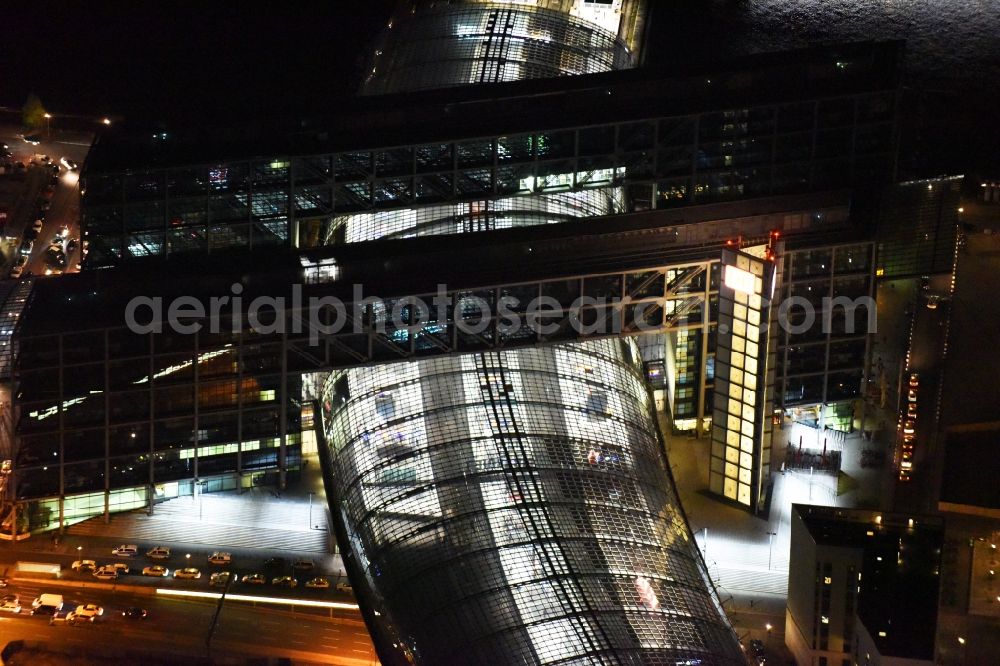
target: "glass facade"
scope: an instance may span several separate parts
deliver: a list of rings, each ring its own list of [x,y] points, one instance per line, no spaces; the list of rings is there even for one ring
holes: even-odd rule
[[[783,259],[779,295],[792,304],[787,310],[787,326],[778,331],[776,406],[784,407],[834,403],[852,399],[860,395],[869,337],[875,314],[867,299],[873,296],[874,272],[874,243],[834,245],[788,253]]]
[[[680,507],[663,453],[636,345],[628,340],[606,340],[570,345],[437,358],[409,364],[351,370],[330,376],[324,398],[324,424],[331,457],[329,484],[336,489],[334,514],[344,537],[345,563],[370,624],[383,663],[471,664],[622,663],[624,658],[650,663],[744,664],[740,648],[722,613]]]
[[[956,244],[958,240],[960,195],[962,176],[899,183],[888,188],[884,194],[884,204],[879,208],[878,227],[878,241],[879,275],[891,279],[948,273],[952,273],[956,259]]]
[[[80,497],[103,496],[109,502],[94,513],[152,503],[168,495],[163,484],[227,475],[238,479],[268,470],[297,470],[299,465],[300,426],[300,376],[283,374],[281,340],[251,332],[182,334],[178,333],[135,334],[123,327],[59,334],[16,337],[12,399],[13,429],[17,443],[13,458],[13,490],[19,500],[30,500],[27,516],[35,512],[31,505],[49,506],[47,517],[29,527],[49,526],[76,517],[67,507],[81,507]],[[127,501],[111,501],[126,490],[133,492]],[[46,498],[64,498],[53,502],[37,502]],[[94,510],[94,501],[82,503]]]
[[[566,13],[525,3],[414,3],[409,17],[391,22],[380,38],[371,70],[362,89],[364,94],[380,94],[481,83],[491,83],[594,73],[631,67],[635,62],[625,42],[618,39],[617,34],[590,21],[578,19]]]
[[[211,477],[220,488],[267,469],[293,473],[300,463],[301,373],[339,366],[324,386],[321,458],[344,562],[383,663],[469,664],[745,664],[745,658],[727,621],[676,496],[636,345],[619,337],[553,346],[576,335],[564,329],[546,339],[523,336],[504,351],[501,332],[458,335],[462,305],[421,329],[368,330],[401,302],[401,295],[364,310],[365,329],[310,350],[287,337],[250,334],[132,336],[120,328],[19,337],[15,376],[16,492],[39,522],[57,496],[60,522],[81,507],[123,508],[184,492],[196,478]],[[565,101],[599,93],[600,102],[530,117],[516,129],[481,99],[465,119],[436,117],[433,131],[411,132],[403,121],[388,138],[371,130],[355,143],[319,140],[250,157],[116,168],[87,167],[83,216],[90,241],[89,268],[150,256],[275,247],[301,248],[547,224],[583,218],[838,188],[888,179],[893,167],[895,93],[880,85],[835,82],[797,103],[771,85],[791,78],[772,63],[763,75],[727,70],[717,78],[627,79],[568,92]],[[608,71],[633,64],[627,41],[602,24],[614,2],[421,3],[387,30],[365,91],[369,94]],[[759,420],[764,379],[745,359],[736,379],[737,355],[768,345],[762,323],[754,336],[746,299],[724,298],[724,276],[699,254],[765,223],[747,215],[678,226],[664,243],[694,247],[687,261],[547,279],[466,290],[490,305],[506,293],[550,296],[564,309],[573,294],[633,295],[651,302],[647,314],[673,343],[668,378],[676,409],[711,414],[710,388],[740,400],[739,420]],[[747,489],[764,475],[760,454],[744,466],[741,423],[721,441],[722,493],[748,506]],[[297,274],[319,290],[340,279],[339,265],[316,252]],[[812,280],[814,263],[851,264],[863,255],[830,250],[788,265],[789,274]],[[789,66],[813,83],[851,74],[831,58],[816,67]],[[539,89],[495,104],[534,106]],[[847,344],[836,349],[847,373],[856,350]],[[829,286],[854,294],[858,275]]]
[[[620,85],[601,99],[600,106],[622,104],[621,119],[594,123],[582,98],[561,100],[569,108],[537,122],[548,129],[489,134],[471,133],[461,124],[438,132],[439,140],[300,154],[277,153],[262,159],[205,160],[202,164],[129,169],[103,168],[97,158],[84,174],[83,216],[90,243],[88,266],[97,267],[149,256],[259,248],[279,245],[303,248],[392,237],[462,233],[555,222],[567,219],[834,189],[887,182],[893,172],[895,136],[895,92],[858,92],[832,97],[818,90],[815,98],[788,104],[766,99],[706,112],[706,79],[654,80],[645,87]],[[798,73],[766,72],[722,75],[710,85],[730,91],[757,84],[766,91]],[[534,96],[499,99],[514,109],[535,108]],[[651,96],[675,89],[685,104],[673,105]],[[412,113],[427,112],[431,104],[422,102]],[[647,116],[625,119],[643,108]],[[142,148],[155,156],[156,146]]]

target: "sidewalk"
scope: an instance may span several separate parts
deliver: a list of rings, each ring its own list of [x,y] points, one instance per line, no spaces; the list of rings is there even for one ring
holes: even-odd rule
[[[67,537],[96,537],[145,542],[179,542],[205,545],[221,549],[266,549],[325,555],[331,552],[333,545],[327,521],[327,505],[318,462],[314,460],[303,469],[302,479],[293,487],[280,493],[272,487],[256,487],[243,492],[230,491],[176,498],[155,505],[152,516],[141,510],[111,515],[106,524],[101,516],[71,526],[67,531]]]

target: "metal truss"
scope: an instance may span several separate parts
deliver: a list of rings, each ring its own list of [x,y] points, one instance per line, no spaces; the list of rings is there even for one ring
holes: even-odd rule
[[[497,284],[480,288],[380,299],[367,299],[363,304],[347,303],[338,327],[322,313],[295,311],[286,329],[303,331],[287,337],[290,369],[300,371],[330,370],[446,354],[477,352],[631,335],[655,334],[705,326],[704,311],[712,259],[631,271],[573,276],[565,279]],[[406,326],[394,326],[389,313],[397,313]],[[310,325],[316,322],[327,322],[324,331]]]

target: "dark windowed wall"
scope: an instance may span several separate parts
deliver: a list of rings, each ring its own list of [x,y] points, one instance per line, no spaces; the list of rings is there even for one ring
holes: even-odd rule
[[[727,624],[679,505],[662,450],[637,347],[627,340],[602,340],[580,344],[457,356],[346,371],[331,377],[324,394],[324,425],[330,458],[328,486],[336,489],[334,514],[345,537],[345,561],[384,663],[404,663],[408,652],[418,664],[548,663],[599,658],[614,661],[626,654],[652,662],[745,663],[733,632]]]
[[[889,279],[948,273],[954,270],[959,219],[961,177],[945,177],[892,185],[884,191],[878,219],[879,274]]]
[[[98,266],[141,257],[283,244],[298,246],[436,233],[454,233],[555,222],[571,218],[881,183],[889,179],[893,171],[895,94],[889,91],[784,104],[770,104],[705,113],[546,131],[308,156],[230,162],[145,171],[86,174],[84,214],[90,241],[89,265]],[[496,211],[502,223],[489,225],[491,209]],[[533,203],[516,201],[524,196],[538,199]]]
[[[52,335],[17,337],[13,395],[15,492],[19,500],[33,500],[46,511],[29,508],[45,526],[58,523],[58,516],[70,521],[105,511],[105,499],[111,511],[145,505],[157,499],[187,492],[193,479],[229,477],[225,487],[235,488],[242,478],[266,471],[299,469],[301,377],[292,373],[283,379],[282,343],[248,333],[135,335],[123,327]]]
[[[775,294],[782,299],[795,299],[788,311],[789,329],[779,328],[775,333],[780,336],[777,358],[777,374],[776,407],[834,403],[855,398],[861,394],[869,336],[869,316],[875,317],[867,305],[874,296],[874,243],[868,242],[823,247],[788,253],[784,259],[781,284]]]

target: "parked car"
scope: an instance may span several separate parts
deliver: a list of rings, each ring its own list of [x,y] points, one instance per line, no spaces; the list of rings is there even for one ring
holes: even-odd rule
[[[116,580],[118,577],[118,573],[117,569],[101,567],[93,572],[93,576],[101,580]]]
[[[26,266],[29,260],[29,256],[25,254],[19,254],[11,270],[10,275],[13,278],[20,278],[23,274]]]
[[[92,571],[97,568],[95,560],[83,559],[85,560],[79,560],[72,562],[71,569],[82,572],[87,571]]]
[[[337,592],[353,594],[353,587],[349,581],[342,581],[337,583],[335,588]]]
[[[179,569],[174,572],[174,578],[181,579],[198,579],[201,577],[201,573],[199,569],[191,567]]]
[[[75,170],[78,168],[78,164],[74,161],[67,158],[67,157],[63,156],[60,161],[60,162],[66,169],[71,170]]]
[[[296,559],[292,565],[293,569],[301,571],[310,571],[314,568],[314,564],[312,560],[306,559]]]
[[[113,569],[118,572],[119,575],[126,575],[130,573],[130,569],[128,565],[122,562],[107,564],[102,568],[109,569]]]
[[[227,565],[231,563],[232,558],[230,553],[224,552],[214,552],[208,556],[208,563],[215,565]]]
[[[142,571],[142,575],[147,576],[160,577],[164,577],[168,576],[170,572],[169,569],[161,565],[145,566]]]
[[[148,615],[147,610],[139,607],[129,607],[121,611],[121,615],[125,618],[130,619],[145,619]]]
[[[138,552],[138,547],[133,544],[122,544],[112,550],[112,554],[119,557],[134,557]]]
[[[295,588],[298,584],[296,579],[290,576],[280,576],[282,577],[277,577],[272,580],[272,585],[291,588]]]
[[[225,571],[227,572],[218,572],[211,574],[209,584],[214,587],[226,587],[233,575],[231,572]]]
[[[36,219],[32,225],[32,229],[35,234],[40,233],[44,225],[43,219]]]
[[[0,611],[4,611],[8,612],[17,613],[21,613],[21,607],[18,595],[4,595],[0,601]]]
[[[76,606],[74,614],[77,618],[89,620],[91,623],[98,617],[103,615],[104,611],[103,607],[96,604],[85,604]]]
[[[168,559],[171,553],[170,548],[166,547],[154,547],[146,553],[147,557],[154,559]]]
[[[269,570],[278,569],[282,569],[287,566],[287,562],[284,558],[276,557],[271,557],[264,562],[264,568]]]
[[[305,582],[305,587],[311,589],[328,589],[330,585],[329,581],[323,577],[315,577]]]
[[[243,576],[242,581],[244,584],[261,585],[266,584],[266,578],[263,574],[256,573]]]

